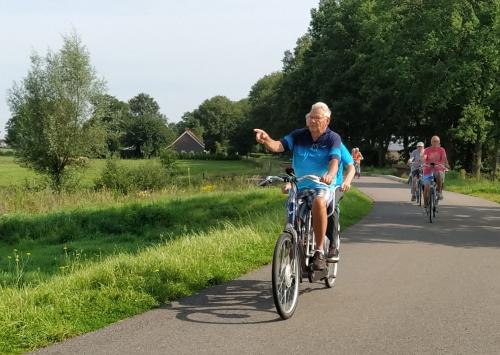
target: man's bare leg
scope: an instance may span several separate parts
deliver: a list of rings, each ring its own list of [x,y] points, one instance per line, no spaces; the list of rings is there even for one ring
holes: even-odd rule
[[[315,235],[316,250],[323,250],[324,237],[326,233],[327,225],[327,213],[326,200],[322,197],[316,197],[314,201],[312,206],[313,224],[313,228]]]

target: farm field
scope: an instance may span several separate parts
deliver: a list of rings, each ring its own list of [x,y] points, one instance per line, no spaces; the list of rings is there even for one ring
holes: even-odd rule
[[[181,160],[177,161],[179,172],[183,177],[190,174],[194,177],[217,178],[215,177],[249,175],[273,172],[277,172],[280,163],[275,159],[258,159],[248,160],[245,159],[237,161],[192,160]],[[17,186],[21,186],[31,180],[36,179],[37,174],[27,168],[22,167],[17,164],[12,156],[0,156],[0,187]],[[105,165],[106,159],[92,159],[88,167],[81,177],[81,183],[82,187],[92,187],[94,182],[99,176]],[[146,164],[151,164],[155,159],[149,160],[120,160],[118,163],[128,167],[137,167]]]

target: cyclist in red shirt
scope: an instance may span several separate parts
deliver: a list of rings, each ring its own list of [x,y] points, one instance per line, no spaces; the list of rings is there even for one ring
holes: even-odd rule
[[[424,167],[423,171],[424,179],[424,202],[427,207],[428,202],[429,186],[432,179],[432,172],[436,177],[438,199],[443,199],[442,188],[444,180],[445,171],[449,166],[445,149],[440,146],[440,138],[434,135],[431,139],[431,146],[425,149],[423,153],[423,157]]]

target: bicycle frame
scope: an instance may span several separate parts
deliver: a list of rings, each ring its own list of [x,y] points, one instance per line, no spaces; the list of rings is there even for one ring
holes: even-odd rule
[[[307,268],[309,265],[309,257],[313,256],[315,245],[314,235],[312,232],[312,218],[310,218],[311,211],[308,211],[303,222],[298,214],[305,201],[301,201],[298,197],[298,193],[297,182],[306,179],[317,181],[318,177],[307,176],[300,178],[291,175],[282,177],[276,176],[269,177],[265,180],[275,180],[285,182],[289,182],[291,185],[288,195],[287,206],[287,222],[284,230],[291,233],[294,239],[295,244],[304,247],[299,249],[301,254],[302,263],[302,268]]]
[[[299,251],[301,255],[301,263],[303,271],[307,271],[310,264],[310,259],[314,254],[316,248],[312,224],[312,211],[310,210],[306,213],[303,221],[298,213],[301,209],[302,205],[307,202],[299,200],[298,193],[297,183],[307,179],[316,182],[320,182],[319,177],[312,175],[308,175],[298,178],[292,175],[288,175],[286,176],[268,176],[261,185],[275,181],[286,182],[290,183],[291,187],[288,193],[287,208],[287,222],[284,230],[291,233],[294,239],[294,243],[299,246],[300,246]],[[332,199],[335,200],[335,194]]]
[[[427,207],[427,212],[429,217],[429,221],[431,224],[434,217],[435,219],[437,211],[437,207],[439,203],[439,199],[437,193],[437,181],[435,167],[437,165],[445,167],[443,164],[438,164],[430,163],[423,166],[432,168],[432,177],[431,181],[429,185],[428,193],[426,197],[428,206]]]
[[[291,187],[288,192],[287,211],[287,218],[285,228],[277,240],[274,249],[272,267],[272,284],[273,298],[277,311],[284,320],[292,317],[297,305],[299,292],[298,288],[306,272],[310,282],[323,279],[327,288],[333,287],[337,273],[337,263],[331,263],[323,270],[315,272],[311,262],[315,249],[315,241],[312,223],[312,212],[307,205],[307,201],[299,198],[297,183],[304,179],[310,179],[316,182],[320,182],[318,177],[310,175],[298,178],[292,175],[282,176],[269,176],[260,184],[266,186],[275,181],[291,183]],[[326,240],[323,248],[327,247]]]

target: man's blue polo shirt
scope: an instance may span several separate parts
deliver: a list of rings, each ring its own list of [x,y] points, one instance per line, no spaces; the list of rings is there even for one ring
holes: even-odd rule
[[[317,141],[313,141],[311,134],[308,128],[303,128],[295,130],[281,139],[280,141],[285,149],[293,153],[292,166],[295,172],[296,176],[315,175],[321,177],[325,175],[328,171],[329,164],[332,159],[336,159],[340,161],[341,151],[341,139],[339,135],[328,128],[318,139]],[[324,188],[326,187],[309,180],[305,180],[298,183],[299,190],[314,188]],[[336,184],[336,176],[330,185],[332,190]]]

